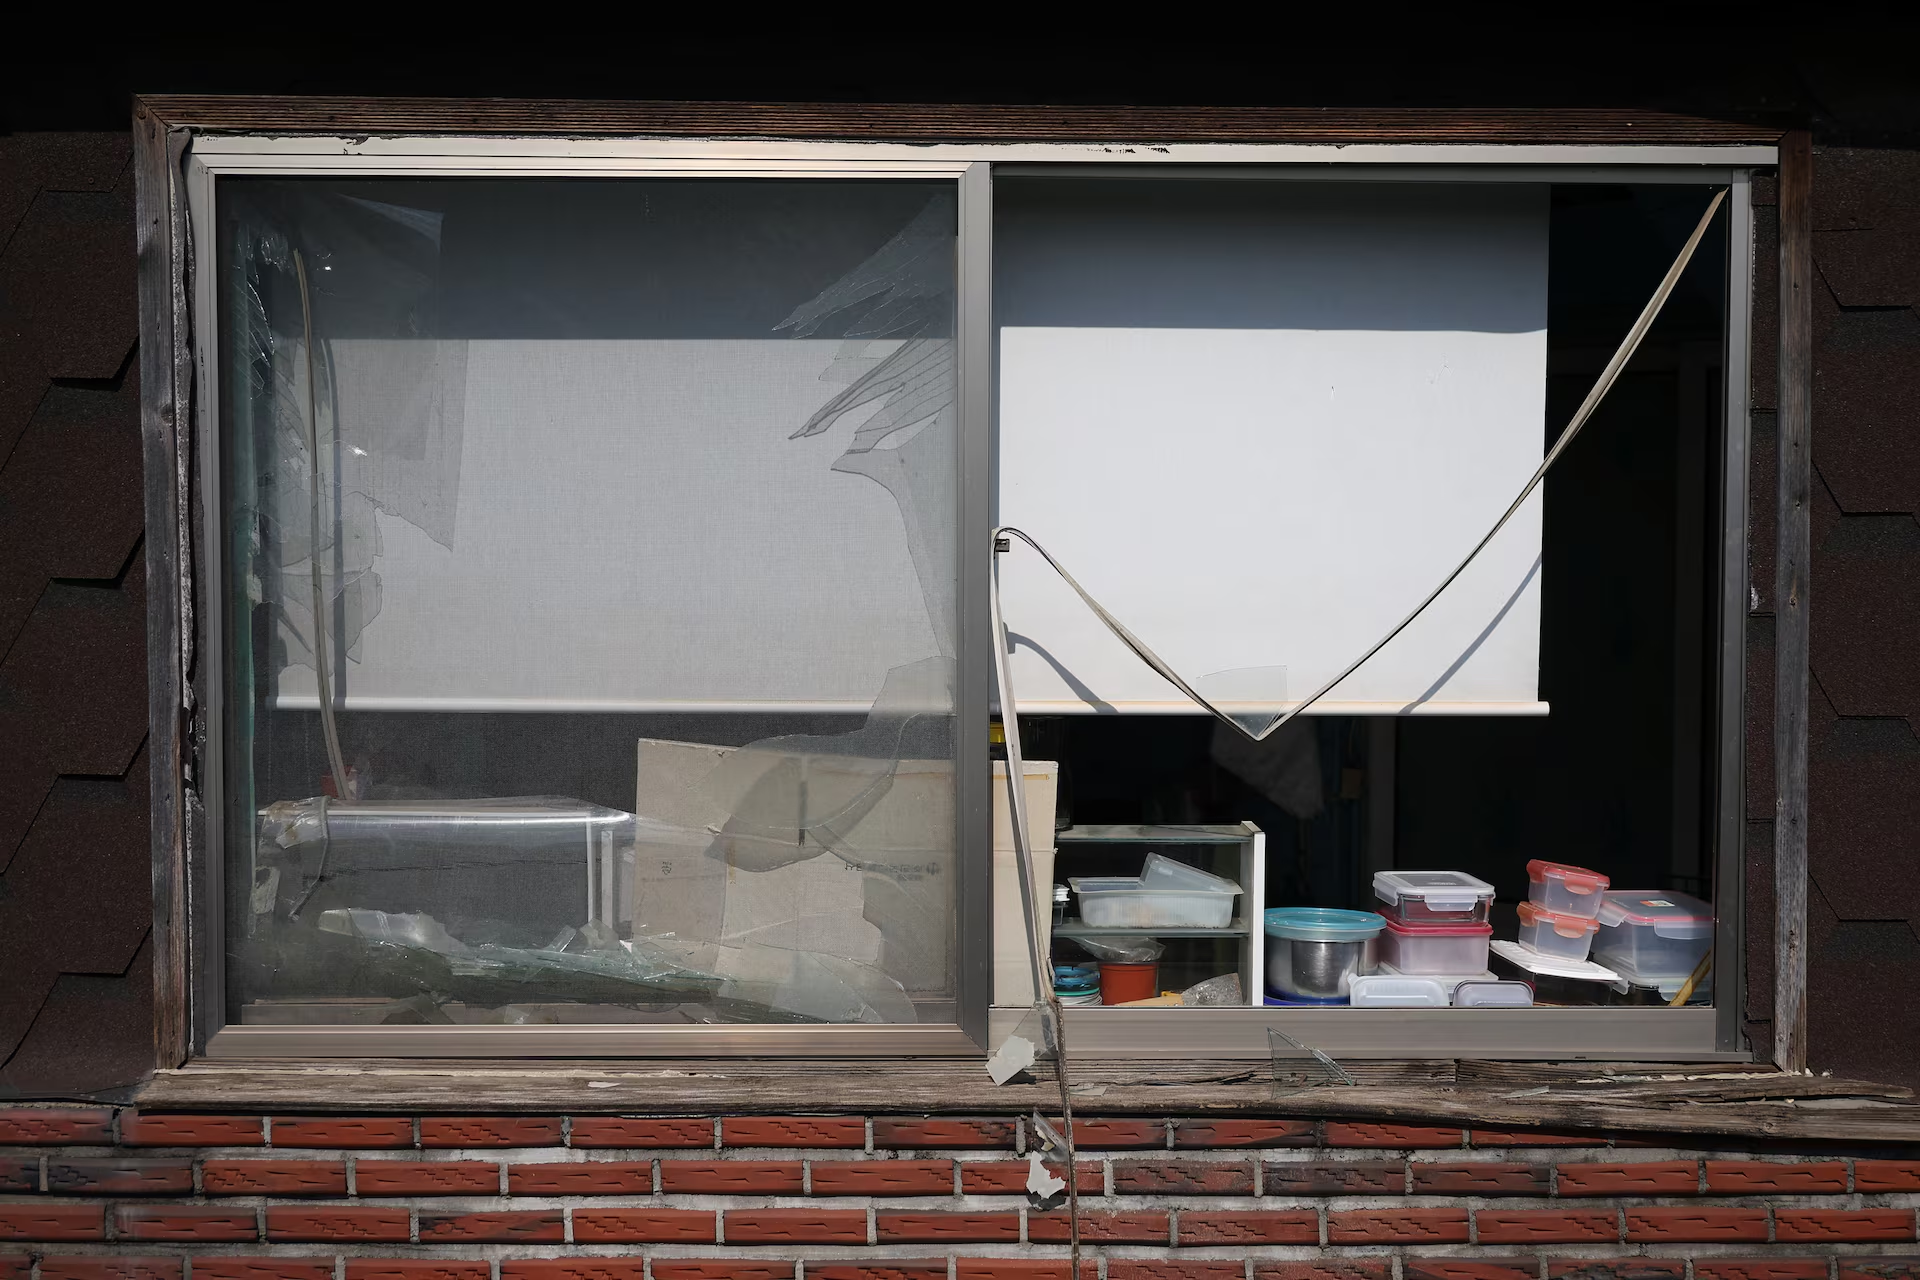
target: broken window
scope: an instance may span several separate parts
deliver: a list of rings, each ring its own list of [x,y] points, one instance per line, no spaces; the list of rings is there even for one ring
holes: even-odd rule
[[[956,196],[951,182],[581,181],[225,179],[219,187],[227,608],[227,1018],[236,1024],[901,1023],[954,1021],[955,298]]]

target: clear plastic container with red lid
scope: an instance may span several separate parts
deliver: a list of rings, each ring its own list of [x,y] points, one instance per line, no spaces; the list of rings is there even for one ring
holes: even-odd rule
[[[1604,894],[1595,948],[1604,963],[1614,963],[1639,975],[1663,978],[1689,976],[1712,946],[1714,930],[1713,908],[1707,903],[1691,896],[1669,891],[1610,891]]]
[[[1519,919],[1518,940],[1522,945],[1544,956],[1558,960],[1583,961],[1587,959],[1598,924],[1593,918],[1550,911],[1532,901],[1516,904]]]
[[[1472,922],[1411,924],[1389,917],[1379,937],[1378,952],[1380,961],[1403,974],[1419,975],[1475,974],[1485,972],[1492,930],[1489,924]]]
[[[1609,881],[1606,875],[1582,867],[1535,859],[1527,864],[1530,901],[1549,912],[1592,920],[1598,917]]]

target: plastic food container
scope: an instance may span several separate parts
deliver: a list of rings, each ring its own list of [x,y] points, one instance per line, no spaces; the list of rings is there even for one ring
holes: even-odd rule
[[[1240,884],[1150,853],[1141,877],[1075,877],[1070,882],[1080,901],[1081,919],[1091,927],[1148,929],[1157,927],[1224,928],[1231,924],[1234,898],[1242,892]]]
[[[1349,995],[1352,978],[1374,971],[1377,957],[1377,939],[1386,922],[1376,913],[1322,908],[1275,908],[1265,911],[1266,956],[1265,963],[1267,992],[1285,999],[1317,1001],[1343,1000]]]
[[[1582,961],[1587,958],[1598,923],[1595,919],[1549,911],[1530,901],[1516,905],[1519,917],[1518,942],[1544,956],[1561,960]]]
[[[1529,900],[1549,913],[1597,919],[1610,878],[1588,869],[1534,859],[1527,864],[1530,885]]]
[[[1525,981],[1495,979],[1490,977],[1485,979],[1472,979],[1458,983],[1452,991],[1452,1002],[1455,1007],[1531,1007],[1534,1002],[1534,989]]]
[[[1373,877],[1373,894],[1381,904],[1380,913],[1388,919],[1416,925],[1432,923],[1486,923],[1495,893],[1493,886],[1472,876],[1456,871],[1381,871]]]
[[[1380,942],[1380,960],[1402,974],[1433,975],[1475,974],[1486,971],[1492,927],[1484,923],[1410,925],[1394,919],[1386,919]]]
[[[1439,978],[1377,973],[1353,977],[1351,981],[1350,1003],[1354,1007],[1447,1007],[1450,1003],[1448,990]]]
[[[1687,982],[1687,977],[1641,977],[1622,972],[1620,980],[1612,985],[1608,1004],[1630,1006],[1669,1006]],[[1695,985],[1686,1003],[1690,1005],[1712,1004],[1712,987],[1709,975]]]
[[[1713,909],[1707,902],[1679,893],[1622,890],[1604,893],[1594,945],[1596,955],[1611,966],[1644,977],[1684,977],[1690,975],[1712,946],[1714,929]]]

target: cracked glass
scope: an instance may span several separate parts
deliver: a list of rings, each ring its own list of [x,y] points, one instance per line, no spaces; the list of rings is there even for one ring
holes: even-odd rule
[[[956,191],[950,182],[787,180],[226,179],[218,187],[226,651],[226,1018],[237,1025],[662,1023],[952,1023],[954,1012],[955,290]]]

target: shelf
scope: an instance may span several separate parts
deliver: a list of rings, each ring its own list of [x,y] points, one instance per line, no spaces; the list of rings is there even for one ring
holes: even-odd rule
[[[1249,936],[1248,923],[1243,919],[1235,919],[1228,926],[1217,928],[1187,927],[1098,927],[1086,925],[1075,920],[1052,926],[1052,935],[1057,938],[1128,936],[1159,938],[1232,938]]]
[[[1073,826],[1053,833],[1056,848],[1065,844],[1104,843],[1139,843],[1205,845],[1238,845],[1249,839],[1253,831],[1244,825],[1190,826],[1116,825]]]

